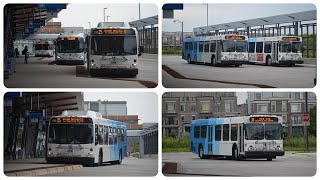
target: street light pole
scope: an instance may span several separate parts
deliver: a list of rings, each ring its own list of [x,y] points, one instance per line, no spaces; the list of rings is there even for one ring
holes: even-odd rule
[[[202,5],[206,5],[207,7],[207,27],[208,25],[208,5],[210,4],[206,3]]]
[[[107,20],[106,22],[108,22],[108,17],[111,17],[108,15],[106,16]]]
[[[178,20],[174,20],[173,22],[177,22],[181,23],[181,31],[182,29],[181,38],[181,48],[183,45],[183,39],[184,35],[183,28],[183,21]]]
[[[103,8],[103,13],[104,19],[103,17],[104,21],[105,22],[106,22],[105,19],[105,10],[109,8]]]
[[[140,6],[140,2],[139,4],[139,20],[141,19],[141,15]]]

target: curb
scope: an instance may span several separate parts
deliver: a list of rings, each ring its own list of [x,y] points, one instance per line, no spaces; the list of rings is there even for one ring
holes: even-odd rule
[[[182,173],[182,165],[180,163],[170,162],[166,162],[163,167],[162,169],[162,173],[165,174],[178,174]]]
[[[83,168],[83,166],[81,165],[69,165],[65,166],[55,167],[41,168],[29,170],[25,170],[9,171],[8,173],[4,172],[6,176],[40,176],[50,174],[58,173],[62,172],[69,171],[77,170]]]

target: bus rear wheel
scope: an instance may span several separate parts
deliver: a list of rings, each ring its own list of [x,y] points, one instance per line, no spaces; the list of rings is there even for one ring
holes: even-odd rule
[[[267,161],[272,161],[272,157],[267,157]]]

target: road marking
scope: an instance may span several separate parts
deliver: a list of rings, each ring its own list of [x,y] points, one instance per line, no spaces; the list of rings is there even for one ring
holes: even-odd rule
[[[260,84],[246,83],[236,82],[226,81],[214,80],[202,79],[192,78],[188,78],[182,75],[176,71],[169,67],[165,65],[162,65],[162,69],[170,75],[175,78],[180,79],[193,80],[200,81],[213,82],[229,84],[246,85],[259,87],[260,88],[275,88],[277,87],[266,85]]]

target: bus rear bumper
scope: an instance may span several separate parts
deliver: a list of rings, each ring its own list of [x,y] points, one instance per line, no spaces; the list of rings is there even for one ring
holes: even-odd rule
[[[248,151],[244,153],[244,156],[250,158],[263,158],[270,157],[283,156],[285,154],[284,151]]]
[[[93,75],[114,75],[118,76],[123,75],[137,75],[138,73],[138,69],[136,68],[100,68],[98,69],[90,69],[90,74]]]
[[[303,64],[304,63],[303,60],[279,60],[279,65],[283,65],[298,64]]]
[[[46,159],[47,163],[55,163],[72,164],[94,164],[94,157],[47,157]]]

